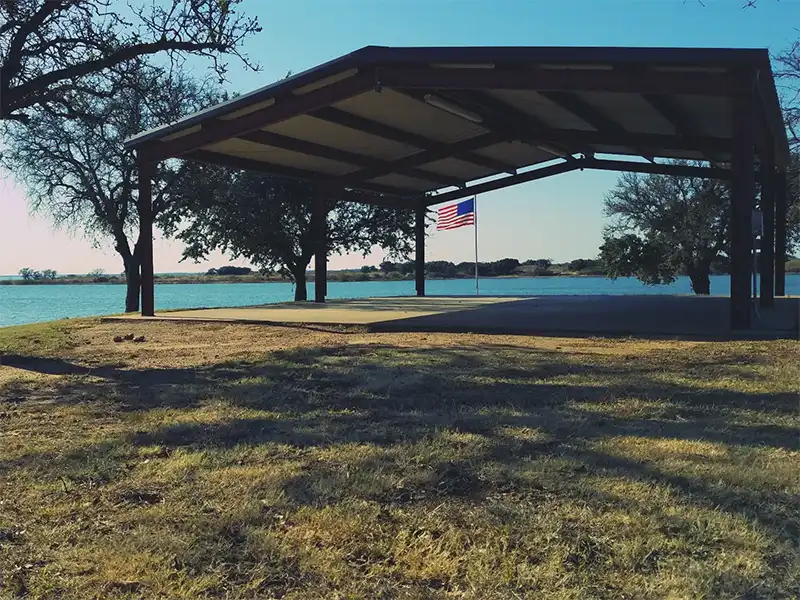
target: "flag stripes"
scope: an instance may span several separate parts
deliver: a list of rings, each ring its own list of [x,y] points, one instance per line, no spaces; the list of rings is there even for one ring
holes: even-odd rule
[[[474,198],[459,203],[440,208],[438,210],[437,230],[449,230],[458,228],[463,226],[474,225],[475,223]]]

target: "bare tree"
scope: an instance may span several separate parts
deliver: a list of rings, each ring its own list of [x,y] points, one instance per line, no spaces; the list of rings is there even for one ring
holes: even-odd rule
[[[76,94],[89,94],[112,97],[128,73],[121,67],[140,57],[161,53],[173,58],[187,54],[209,57],[221,78],[226,70],[225,56],[235,56],[255,68],[240,51],[241,42],[251,34],[261,30],[257,20],[240,14],[237,10],[244,0],[165,0],[158,2],[143,0],[129,5],[130,17],[123,16],[113,0],[0,0],[0,119],[26,120],[28,108],[45,105],[68,115]],[[86,77],[111,70],[118,76],[92,80]]]
[[[213,88],[184,77],[168,76],[161,70],[140,63],[127,77],[128,85],[111,98],[99,97],[93,94],[74,94],[71,108],[74,118],[65,119],[51,111],[34,111],[26,124],[7,123],[5,140],[7,148],[2,157],[2,164],[14,173],[26,186],[32,209],[52,216],[56,225],[81,231],[98,246],[110,237],[122,260],[127,280],[126,311],[137,311],[140,286],[140,238],[138,230],[138,177],[135,157],[122,148],[122,141],[131,135],[203,108],[219,99]],[[153,212],[160,219],[173,205],[189,195],[204,195],[208,178],[221,170],[189,162],[174,160],[161,162],[154,180]]]
[[[790,145],[795,152],[800,151],[800,41],[795,41],[791,47],[772,57],[776,65],[777,82],[781,93],[784,119],[789,137]]]

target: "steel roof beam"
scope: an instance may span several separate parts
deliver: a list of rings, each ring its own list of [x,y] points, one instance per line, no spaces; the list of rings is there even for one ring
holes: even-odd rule
[[[683,138],[689,138],[697,134],[698,128],[689,114],[669,96],[665,95],[651,94],[642,94],[642,98],[658,113],[670,124],[678,135]],[[705,157],[712,161],[720,161],[719,156],[713,153],[704,152]]]
[[[354,183],[369,180],[396,172],[399,170],[426,164],[451,157],[460,153],[468,152],[489,146],[504,140],[494,133],[488,133],[450,144],[442,144],[432,149],[413,154],[394,161],[388,162],[381,166],[361,170],[341,176],[337,179],[343,183]]]
[[[648,174],[655,174],[696,177],[726,180],[732,178],[732,170],[719,167],[710,167],[654,163],[645,163],[617,160],[595,159],[589,159],[583,162],[584,167],[590,169],[623,172],[632,172]]]
[[[343,163],[359,167],[378,167],[388,164],[387,162],[362,155],[266,131],[258,130],[238,137],[250,142],[274,147]],[[439,174],[419,169],[410,168],[396,173],[447,186],[459,186],[464,185],[464,181],[458,178]]]
[[[309,116],[323,120],[327,122],[346,127],[365,133],[425,150],[433,150],[442,146],[440,142],[369,119],[352,114],[333,107],[326,107],[309,113]],[[515,172],[516,167],[489,157],[466,151],[451,157],[478,165],[495,172]]]
[[[229,155],[206,150],[196,150],[181,157],[186,159],[243,170],[248,170],[281,177],[303,180],[324,185],[330,185],[333,180],[330,176],[321,177],[319,174],[301,169],[268,163],[262,161]],[[376,193],[404,197],[420,194],[416,192],[379,184],[359,184],[359,188]]]
[[[433,93],[449,102],[481,117],[481,125],[505,138],[509,141],[523,141],[533,146],[537,146],[537,139],[541,142],[556,146],[560,153],[555,156],[569,160],[573,159],[572,154],[557,138],[556,131],[539,119],[505,104],[484,93],[461,91],[444,91],[438,90]],[[403,90],[402,93],[420,102],[425,102],[425,92],[417,90]],[[573,151],[587,154],[592,154],[588,147]],[[549,154],[553,154],[546,150],[542,150]]]
[[[540,68],[511,70],[476,68],[445,68],[388,66],[378,68],[377,78],[380,85],[392,88],[453,89],[488,90],[495,89],[568,92],[595,91],[630,93],[684,94],[724,96],[743,90],[746,85],[741,79],[727,72],[696,72],[648,71],[641,76],[633,76],[627,73],[609,70],[551,69]]]
[[[230,120],[219,119],[208,125],[203,125],[200,131],[182,136],[165,142],[155,142],[147,151],[148,158],[155,161],[173,157],[177,157],[210,144],[235,137],[267,126],[349,98],[373,89],[375,85],[375,75],[367,70],[321,88],[299,95],[288,94],[276,98],[274,104]]]
[[[581,169],[585,160],[581,160],[566,161],[557,164],[544,167],[470,186],[463,189],[425,197],[424,202],[426,206],[434,205],[504,188],[515,185]]]
[[[555,129],[540,118],[525,112],[506,103],[484,92],[457,92],[458,96],[469,100],[474,99],[477,104],[492,113],[492,119],[507,119],[511,120],[505,125],[513,128],[522,123],[526,131],[537,132],[542,132],[542,135],[550,140],[557,140]],[[580,153],[586,155],[591,155],[593,151],[585,145],[580,144],[574,149],[558,141],[549,141],[548,144],[563,152],[562,157],[569,159],[573,153]]]
[[[623,135],[628,133],[624,126],[613,119],[605,115],[583,99],[574,94],[563,92],[540,92],[541,95],[574,115],[604,134],[609,133]],[[648,161],[655,162],[652,154],[634,145],[629,146]]]

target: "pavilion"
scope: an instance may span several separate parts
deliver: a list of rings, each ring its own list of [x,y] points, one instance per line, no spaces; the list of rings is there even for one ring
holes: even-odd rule
[[[428,206],[576,170],[590,169],[688,175],[731,180],[732,197],[729,227],[731,242],[731,329],[749,329],[754,311],[750,289],[753,248],[760,246],[760,304],[771,307],[775,296],[785,296],[786,212],[786,173],[790,152],[767,50],[756,49],[532,47],[452,47],[400,48],[368,46],[299,74],[131,138],[125,146],[138,152],[142,267],[142,315],[154,315],[152,176],[157,162],[175,157],[313,181],[318,190],[311,215],[316,238],[315,301],[326,301],[326,200],[347,200],[416,211],[416,292],[424,296],[425,216]],[[763,216],[763,230],[757,242],[752,225],[756,206]],[[700,166],[667,165],[662,159],[696,160]]]

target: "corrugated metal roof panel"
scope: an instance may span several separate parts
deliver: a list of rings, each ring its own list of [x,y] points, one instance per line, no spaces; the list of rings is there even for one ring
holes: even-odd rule
[[[289,167],[333,175],[343,175],[354,170],[353,166],[335,161],[264,145],[234,138],[206,146],[204,149],[223,154],[250,159],[270,164]]]
[[[677,95],[673,98],[683,109],[687,111],[696,125],[699,129],[699,134],[723,138],[732,139],[733,135],[732,124],[732,109],[731,102],[723,97],[710,97],[691,95]]]
[[[505,142],[482,149],[477,153],[485,156],[499,160],[518,167],[526,166],[555,159],[556,157],[552,154],[530,145],[520,142]]]
[[[505,90],[490,90],[489,94],[499,100],[517,109],[540,119],[554,129],[572,129],[594,131],[593,127],[562,107],[537,93],[533,91]]]
[[[650,105],[644,98],[637,94],[628,94],[605,92],[584,92],[576,94],[599,111],[623,127],[627,132],[640,133],[674,135],[675,130],[671,123]]]
[[[495,171],[466,161],[453,158],[448,158],[423,165],[419,169],[436,173],[460,178],[465,181],[469,181],[482,178],[494,173]]]
[[[353,114],[389,125],[401,130],[423,136],[434,141],[450,143],[488,132],[485,128],[422,102],[416,100],[390,89],[384,89],[380,92],[369,92],[335,104],[335,107]]]
[[[309,116],[304,115],[267,127],[265,130],[298,139],[383,160],[394,160],[420,151],[415,147],[411,146],[366,133]]]
[[[370,183],[373,183],[411,190],[412,192],[419,193],[433,190],[441,188],[441,184],[438,184],[399,174],[390,174],[370,180]]]

